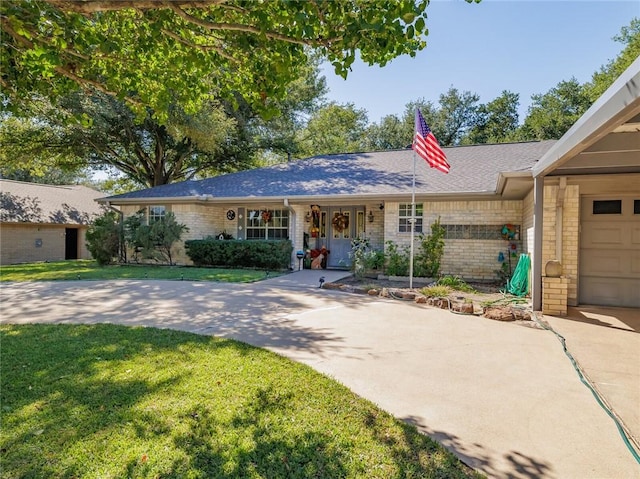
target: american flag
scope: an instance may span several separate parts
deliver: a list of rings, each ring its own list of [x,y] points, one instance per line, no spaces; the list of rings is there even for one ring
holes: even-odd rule
[[[415,135],[412,148],[420,157],[427,161],[431,168],[436,168],[444,173],[448,173],[450,169],[450,165],[448,163],[444,152],[439,145],[437,140],[429,128],[420,111],[416,108],[415,119]]]

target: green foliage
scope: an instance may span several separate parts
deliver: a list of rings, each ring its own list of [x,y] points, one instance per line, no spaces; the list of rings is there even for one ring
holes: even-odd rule
[[[114,168],[123,174],[137,186],[151,187],[191,178],[201,174],[211,175],[243,169],[252,165],[250,154],[239,155],[235,147],[238,134],[236,120],[218,103],[211,101],[202,109],[190,114],[179,104],[171,103],[164,123],[160,124],[149,109],[144,116],[138,115],[122,101],[101,93],[74,92],[51,101],[44,97],[32,99],[28,105],[23,105],[20,117],[10,116],[0,121],[0,136],[3,140],[5,163],[14,168],[28,166],[34,163],[74,172],[89,168],[99,169]]]
[[[532,96],[532,103],[528,110],[528,114],[519,132],[521,139],[532,140],[559,139],[580,117],[590,106],[592,102],[584,85],[580,84],[577,79],[573,78],[568,81],[561,81],[556,86],[545,93]]]
[[[449,286],[443,285],[434,285],[436,286],[431,286],[423,288],[420,291],[424,296],[429,297],[446,297],[451,294],[452,290]]]
[[[298,133],[298,143],[301,156],[310,156],[322,154],[347,153],[360,151],[364,149],[363,139],[367,124],[366,110],[356,108],[352,103],[341,105],[332,103],[316,111],[310,119],[306,127]]]
[[[476,120],[469,130],[468,134],[462,139],[461,143],[470,144],[499,143],[509,141],[513,139],[518,126],[518,116],[519,94],[504,90],[501,95],[488,103],[479,106],[477,110],[477,116]]]
[[[123,234],[125,243],[128,250],[130,250],[133,254],[132,260],[137,263],[140,259],[140,254],[144,246],[143,242],[143,238],[139,237],[139,232],[145,221],[145,210],[141,209],[136,214],[126,217],[123,222],[124,230]]]
[[[442,257],[444,254],[444,248],[445,244],[444,239],[445,230],[440,223],[440,217],[431,224],[431,235],[419,234],[419,240],[420,244],[417,253],[414,258],[414,276],[435,278],[439,275]]]
[[[291,263],[291,257],[293,246],[289,240],[256,241],[236,240],[225,240],[206,239],[202,240],[190,240],[185,242],[186,252],[195,265],[204,266],[248,267],[279,270],[289,268]]]
[[[351,265],[351,270],[353,271],[356,278],[361,279],[365,276],[366,272],[370,270],[377,270],[383,268],[385,261],[385,256],[383,251],[375,250],[371,249],[369,240],[365,238],[355,238],[351,243],[352,248],[349,255],[352,260]]]
[[[3,90],[13,103],[21,101],[22,92],[33,91],[52,97],[78,88],[90,88],[124,98],[142,114],[149,106],[162,121],[167,118],[170,103],[175,100],[191,113],[203,107],[213,92],[221,99],[234,103],[238,94],[266,115],[273,114],[271,101],[283,98],[291,81],[299,77],[300,69],[312,52],[317,51],[334,66],[335,72],[345,78],[357,55],[367,64],[383,65],[401,55],[413,55],[425,47],[427,1],[398,0],[306,2],[242,2],[240,6],[235,3],[213,1],[157,3],[147,2],[146,8],[131,9],[117,1],[89,2],[66,2],[51,0],[45,2],[27,1],[1,3],[3,36],[0,69],[3,73]]]
[[[475,292],[475,289],[468,285],[464,280],[457,276],[451,276],[449,275],[438,278],[437,284],[441,286],[447,286],[453,290],[465,292]]]
[[[119,257],[119,250],[122,238],[122,233],[118,214],[113,211],[108,211],[101,216],[95,219],[86,232],[86,245],[93,258],[96,260],[99,265],[106,265],[112,263],[114,258]]]
[[[624,45],[622,50],[615,59],[610,60],[607,64],[601,67],[599,71],[595,72],[591,80],[586,86],[588,94],[593,103],[628,67],[628,66],[640,56],[640,18],[637,17],[632,19],[629,25],[621,28],[620,34],[613,37],[614,40]]]
[[[386,262],[385,271],[386,274],[392,276],[407,276],[409,273],[409,248],[405,246],[400,249],[398,245],[391,241],[387,241],[385,249]]]
[[[137,262],[140,258],[153,260],[166,263],[170,265],[173,264],[173,245],[180,240],[183,233],[188,231],[188,226],[176,222],[175,215],[171,212],[166,212],[164,218],[146,225],[145,220],[144,209],[133,215],[127,217],[124,221],[124,237],[128,248],[132,250],[134,254],[133,260]]]

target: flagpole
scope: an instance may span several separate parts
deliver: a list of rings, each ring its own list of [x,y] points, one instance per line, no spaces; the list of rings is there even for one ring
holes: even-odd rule
[[[416,154],[414,149],[413,158],[413,169],[412,192],[412,210],[410,222],[411,226],[411,242],[410,247],[409,270],[409,288],[412,289],[413,287],[413,269],[414,247],[414,243],[415,221],[416,223],[415,214],[415,196],[416,174]]]

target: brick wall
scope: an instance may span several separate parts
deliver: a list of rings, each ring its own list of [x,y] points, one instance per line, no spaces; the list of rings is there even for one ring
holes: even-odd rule
[[[60,261],[65,259],[65,230],[68,225],[48,225],[4,223],[0,227],[0,264],[7,264],[42,261]],[[86,227],[78,227],[78,258],[90,260],[91,256],[86,247],[85,242]],[[36,240],[41,240],[41,246],[36,248]]]
[[[558,204],[558,193],[560,188],[559,184],[549,184],[545,181],[544,192],[543,221],[542,252],[542,268],[543,274],[546,263],[551,260],[557,260],[561,262],[563,269],[563,275],[567,280],[568,284],[567,291],[569,305],[577,305],[578,270],[579,248],[579,185],[567,184],[563,194],[562,235],[562,258],[556,258],[556,237],[557,232],[556,215]]]
[[[509,223],[523,226],[523,202],[519,200],[512,201],[471,201],[423,202],[424,210],[423,222],[425,232],[430,232],[430,224],[439,217],[442,224],[496,225],[496,227]],[[440,273],[448,275],[458,275],[469,280],[493,280],[497,277],[496,272],[501,266],[498,257],[501,250],[506,257],[508,241],[501,240],[447,239]],[[398,219],[399,203],[387,202],[385,208],[385,241],[392,241],[400,245],[410,245],[410,233],[398,233]],[[522,241],[516,241],[520,254]],[[512,260],[513,270],[518,258]]]
[[[543,307],[543,313],[548,315],[563,316],[567,316],[568,283],[568,279],[565,277],[542,277]]]

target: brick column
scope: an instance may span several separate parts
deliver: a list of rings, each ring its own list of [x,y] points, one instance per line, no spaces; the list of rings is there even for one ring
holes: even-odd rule
[[[558,316],[567,316],[568,279],[565,277],[545,277],[542,278],[543,296],[542,303],[542,310],[543,314]]]

